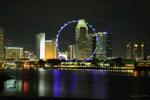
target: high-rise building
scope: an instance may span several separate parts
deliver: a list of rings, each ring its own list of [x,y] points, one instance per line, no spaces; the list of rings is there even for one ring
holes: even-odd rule
[[[43,59],[44,61],[45,57],[45,33],[38,33],[40,34],[36,34],[36,52],[35,50],[37,58],[38,59]]]
[[[55,39],[51,39],[53,40],[46,40],[45,43],[45,57],[46,61],[48,59],[56,59],[57,57],[56,44],[56,43]]]
[[[12,59],[17,60],[23,58],[23,47],[5,47],[5,59]]]
[[[97,35],[99,40],[98,40],[96,45],[97,47],[96,54],[96,58],[101,59],[106,59],[107,57],[106,53],[107,39],[107,32],[98,32]]]
[[[132,59],[133,55],[132,53],[133,51],[132,47],[132,43],[130,42],[129,41],[127,45],[126,58],[128,59]]]
[[[29,59],[29,51],[24,51],[24,59]]]
[[[148,54],[149,55],[147,51],[148,51],[148,47],[147,47],[146,43],[142,42],[144,43],[141,43],[138,47],[138,44],[134,42],[132,43],[133,42],[128,42],[127,47],[127,53],[126,51],[127,55],[126,58],[129,59],[137,60],[140,59],[147,59]]]
[[[89,33],[88,36],[88,57],[90,57],[94,51],[95,49],[95,45],[94,47],[95,41],[94,43],[95,38],[95,34],[91,33]]]
[[[37,59],[36,58],[34,54],[33,53],[33,52],[28,51],[24,51],[24,59],[33,60]]]
[[[76,53],[76,59],[83,60],[87,58],[88,56],[87,57],[88,53],[88,49],[87,51],[88,43],[88,28],[85,22],[85,20],[81,19],[80,19],[76,27],[75,43]]]
[[[107,40],[106,47],[106,56],[108,57],[112,57],[112,33],[108,33],[107,36],[106,42]]]
[[[136,60],[137,62],[138,58],[138,44],[134,43],[133,44],[133,60]]]
[[[71,60],[75,59],[75,45],[70,44],[68,48],[68,59]]]
[[[141,45],[141,59],[146,59],[146,49],[144,41]]]
[[[96,43],[96,37],[94,33],[89,33],[88,36],[88,56],[91,56],[94,51],[97,45],[96,55],[92,55],[95,57],[101,59],[106,59],[108,57],[112,57],[112,33],[108,34],[110,33],[104,32],[98,32],[97,38],[98,36],[98,40]]]
[[[4,58],[4,30],[1,26],[0,28],[0,60],[3,60]]]

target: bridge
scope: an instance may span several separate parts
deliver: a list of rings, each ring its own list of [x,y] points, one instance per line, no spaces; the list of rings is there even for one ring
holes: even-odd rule
[[[9,67],[7,66],[12,67],[18,67],[27,68],[32,67],[36,67],[35,64],[39,61],[37,60],[31,60],[33,61],[27,60],[9,60],[5,61],[0,61],[0,68]],[[29,65],[30,65],[30,66],[29,67]]]

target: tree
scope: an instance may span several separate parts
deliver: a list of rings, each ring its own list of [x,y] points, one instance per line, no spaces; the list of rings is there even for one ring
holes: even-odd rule
[[[40,66],[41,67],[45,67],[45,60],[44,62],[41,58],[38,62],[38,63]]]

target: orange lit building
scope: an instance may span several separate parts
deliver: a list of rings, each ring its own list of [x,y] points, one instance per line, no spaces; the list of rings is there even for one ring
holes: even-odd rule
[[[56,59],[57,54],[56,49],[56,44],[55,46],[56,42],[55,39],[51,39],[53,40],[45,40],[45,60],[50,59]]]

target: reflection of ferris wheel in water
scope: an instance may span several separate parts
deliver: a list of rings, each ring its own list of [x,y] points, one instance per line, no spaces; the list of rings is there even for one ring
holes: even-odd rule
[[[67,26],[72,23],[78,23],[80,21],[78,20],[74,20],[72,21],[68,21],[70,22],[66,23],[61,27],[56,36],[56,44],[58,55],[61,55],[61,53],[59,49],[58,42],[59,36],[62,30]],[[90,27],[95,34],[96,38],[96,45],[98,40],[97,34],[95,30],[92,25],[89,25],[86,21],[86,25]],[[96,52],[97,46],[91,56],[82,61],[83,62],[84,62],[88,60],[90,60],[90,58],[92,58]]]

